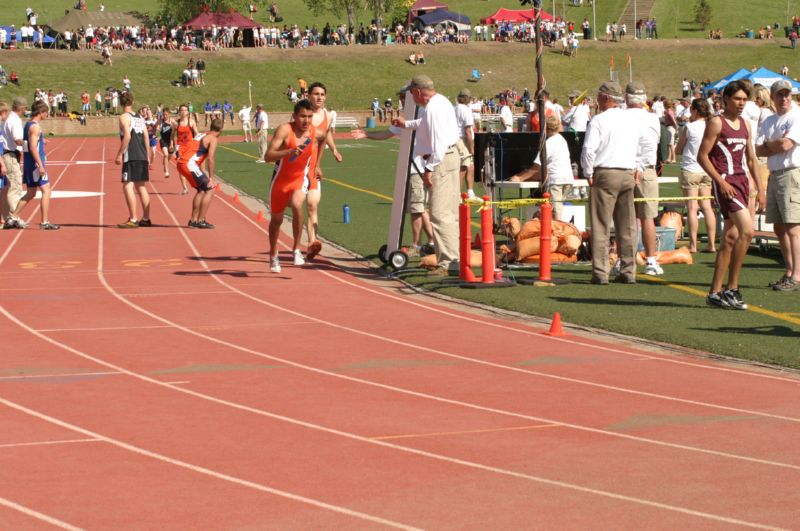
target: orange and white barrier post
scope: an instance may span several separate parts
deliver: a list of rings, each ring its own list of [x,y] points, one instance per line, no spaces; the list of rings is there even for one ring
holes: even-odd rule
[[[547,201],[541,204],[541,222],[540,247],[539,281],[551,281],[551,259],[552,223],[552,204],[550,201],[550,194],[546,192],[542,196]]]
[[[490,196],[486,195],[482,197],[485,204],[481,212],[481,241],[482,263],[482,282],[485,284],[493,284],[495,281],[494,275],[495,261],[495,251],[493,229],[493,223],[492,208],[487,206],[490,200]]]
[[[471,248],[472,238],[470,205],[466,201],[467,193],[462,193],[462,201],[459,207],[460,246],[459,276],[462,281],[467,282],[476,282],[477,280],[471,268]]]

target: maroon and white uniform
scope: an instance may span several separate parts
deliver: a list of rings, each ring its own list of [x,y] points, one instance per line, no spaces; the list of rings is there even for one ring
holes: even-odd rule
[[[722,126],[718,140],[709,153],[709,160],[720,175],[735,191],[735,195],[732,199],[722,196],[715,181],[712,182],[714,195],[724,219],[729,219],[729,213],[748,209],[749,195],[749,182],[745,168],[745,155],[749,137],[745,121],[740,116],[737,120],[739,126],[738,130],[733,128],[724,117],[720,116]]]

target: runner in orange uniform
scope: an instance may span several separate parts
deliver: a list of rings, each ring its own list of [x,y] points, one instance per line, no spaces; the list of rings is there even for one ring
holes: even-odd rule
[[[277,240],[286,207],[290,206],[292,210],[293,248],[293,265],[304,265],[304,260],[299,250],[299,245],[302,234],[303,222],[302,208],[309,185],[312,169],[317,158],[318,151],[326,137],[326,132],[319,130],[312,126],[313,113],[311,103],[307,100],[301,100],[295,105],[291,122],[280,125],[269,143],[265,157],[267,162],[277,162],[273,175],[270,190],[270,203],[271,217],[269,227],[270,257],[270,271],[277,273],[281,271],[277,250]]]
[[[321,199],[321,180],[323,176],[320,161],[325,150],[323,145],[319,150],[313,164],[307,199],[307,211],[308,215],[307,226],[308,246],[307,259],[312,259],[321,251],[321,243],[317,240],[318,220],[318,206]],[[333,136],[332,121],[330,114],[325,107],[325,103],[327,92],[325,85],[319,82],[315,82],[310,85],[308,98],[311,104],[313,113],[312,124],[317,129],[326,133],[326,143],[330,148],[336,161],[341,163],[342,157],[336,147]]]
[[[176,149],[175,155],[176,161],[180,159],[181,151],[199,132],[196,122],[189,112],[189,108],[187,104],[181,104],[179,107],[179,117],[175,128],[173,128],[174,142]],[[180,175],[182,190],[181,195],[189,194],[188,183],[184,176]]]
[[[193,200],[191,217],[188,224],[189,228],[213,229],[214,225],[205,220],[207,212],[214,195],[214,177],[215,155],[218,139],[224,125],[224,120],[216,118],[211,121],[210,129],[208,133],[198,135],[181,149],[177,165],[179,174],[187,180],[197,192]],[[203,171],[202,167],[205,162],[207,173]]]

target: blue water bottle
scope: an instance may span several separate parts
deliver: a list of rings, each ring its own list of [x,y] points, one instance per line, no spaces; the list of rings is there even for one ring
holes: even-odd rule
[[[350,222],[350,208],[349,206],[346,202],[343,206],[343,223],[345,224],[349,224]]]

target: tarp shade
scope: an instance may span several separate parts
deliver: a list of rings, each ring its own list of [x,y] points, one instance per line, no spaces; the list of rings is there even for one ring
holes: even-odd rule
[[[5,26],[1,26],[6,32],[5,44],[9,44],[11,41],[11,26],[7,26],[3,25]],[[47,34],[45,34],[42,40],[43,44],[50,44],[55,40]],[[15,28],[17,36],[17,42],[20,46],[21,40],[19,34],[19,28]],[[34,43],[38,43],[38,37],[37,33],[34,33]],[[41,29],[38,31],[42,31]]]
[[[523,22],[531,22],[535,20],[536,16],[535,9],[519,10],[500,8],[492,15],[483,19],[482,22],[489,24],[495,24],[499,22],[514,22],[518,23]],[[552,20],[554,16],[542,10],[541,19],[545,21]]]
[[[753,71],[743,68],[705,87],[704,90],[707,94],[711,90],[722,91],[726,85],[735,80],[744,79],[748,79],[754,84],[760,84],[768,88],[776,81],[781,80],[787,80],[793,85],[793,93],[800,93],[800,83],[790,78],[783,76],[778,73],[763,67],[761,67]]]
[[[435,25],[444,22],[450,22],[459,25],[464,25],[468,26],[471,24],[470,20],[467,16],[444,9],[440,9],[417,17],[417,20],[421,21],[426,26]]]
[[[210,28],[211,26],[224,27],[234,27],[244,29],[260,28],[262,26],[237,12],[224,13],[211,13],[205,12],[200,14],[196,17],[182,25],[186,28]]]

